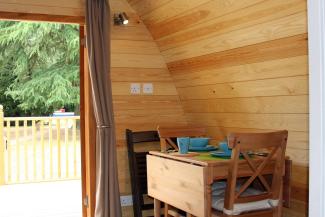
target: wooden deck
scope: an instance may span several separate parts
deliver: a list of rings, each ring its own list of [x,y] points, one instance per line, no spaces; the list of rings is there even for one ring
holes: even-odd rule
[[[81,180],[74,180],[72,181],[67,181],[49,182],[26,184],[21,184],[0,186],[0,205],[1,203],[0,214],[1,217],[82,217]]]

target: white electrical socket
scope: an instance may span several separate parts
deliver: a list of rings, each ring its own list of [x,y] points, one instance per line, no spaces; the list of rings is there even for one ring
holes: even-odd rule
[[[123,196],[120,196],[121,206],[132,206],[133,204],[132,195],[127,195]]]
[[[153,84],[151,83],[143,83],[143,93],[146,94],[153,94]]]
[[[140,94],[141,92],[141,84],[139,83],[131,83],[130,86],[130,93],[133,94]]]

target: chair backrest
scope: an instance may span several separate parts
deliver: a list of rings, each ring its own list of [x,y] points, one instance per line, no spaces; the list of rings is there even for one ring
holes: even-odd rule
[[[147,131],[133,132],[132,130],[126,129],[126,136],[128,153],[130,173],[131,177],[131,183],[133,199],[133,208],[135,217],[142,217],[142,209],[149,209],[154,206],[148,206],[144,204],[143,195],[147,195],[147,179],[146,156],[149,151],[135,151],[136,146],[143,146],[144,143],[156,142],[160,141],[157,131]]]
[[[175,149],[176,150],[178,150],[178,147],[173,140],[173,138],[182,137],[198,137],[205,136],[206,134],[206,130],[204,127],[196,126],[190,126],[164,127],[158,126],[157,130],[158,130],[159,137],[160,137],[161,151],[165,152],[167,151],[167,147],[168,145]]]
[[[279,202],[282,184],[282,177],[284,173],[286,142],[287,144],[288,131],[281,131],[266,133],[231,133],[228,137],[228,142],[229,146],[232,150],[231,164],[228,171],[227,187],[225,197],[225,204],[224,206],[226,210],[233,210],[234,204],[239,203],[251,202],[260,200],[269,199],[275,203]],[[255,180],[259,180],[264,190],[261,194],[252,196],[243,196],[242,194]],[[236,187],[237,179],[242,175],[238,172],[240,167],[248,165],[248,171],[249,177],[241,186],[239,190]],[[263,175],[266,169],[269,171],[273,171],[271,184]]]

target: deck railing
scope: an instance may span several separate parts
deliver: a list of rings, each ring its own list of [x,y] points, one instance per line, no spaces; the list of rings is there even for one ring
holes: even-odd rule
[[[0,106],[0,185],[7,184],[62,180],[77,179],[81,178],[80,161],[80,116],[54,117],[3,117],[3,110]]]

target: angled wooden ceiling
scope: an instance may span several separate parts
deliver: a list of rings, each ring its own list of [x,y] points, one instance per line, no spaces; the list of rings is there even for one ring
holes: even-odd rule
[[[155,40],[166,62],[177,88],[187,120],[191,124],[197,124],[206,126],[210,135],[217,140],[223,139],[229,131],[268,131],[282,129],[289,129],[289,137],[287,153],[294,161],[294,165],[300,165],[294,168],[294,198],[304,202],[307,197],[308,181],[308,155],[309,151],[308,130],[308,119],[309,115],[308,106],[308,57],[307,14],[306,0],[166,0],[128,0],[129,4],[135,9]],[[306,216],[304,211],[292,211],[291,215],[300,216]]]

